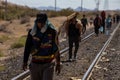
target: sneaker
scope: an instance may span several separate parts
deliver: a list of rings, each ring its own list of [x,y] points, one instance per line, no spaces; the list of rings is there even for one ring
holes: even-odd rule
[[[67,60],[70,62],[72,62],[72,59]]]
[[[76,61],[78,59],[74,58],[73,61]]]

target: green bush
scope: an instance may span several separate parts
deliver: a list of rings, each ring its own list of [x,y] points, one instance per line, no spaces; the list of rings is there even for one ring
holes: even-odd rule
[[[3,54],[1,50],[0,51],[0,57],[3,57]]]
[[[5,66],[1,66],[0,64],[0,71],[1,71],[5,70]]]
[[[4,35],[2,36],[0,36],[0,42],[2,43],[8,40],[10,38],[8,36]]]
[[[20,48],[25,46],[26,37],[24,36],[20,37],[17,41],[18,42],[13,43],[11,46],[12,49],[16,48]]]

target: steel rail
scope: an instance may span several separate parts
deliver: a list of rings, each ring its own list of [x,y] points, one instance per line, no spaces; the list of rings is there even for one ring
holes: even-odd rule
[[[96,64],[97,66],[97,64],[101,58],[102,56],[102,52],[104,52],[107,47],[112,39],[115,33],[118,29],[120,25],[120,22],[111,34],[110,36],[100,51],[93,61],[92,63],[84,75],[82,79],[83,80],[89,80],[90,77],[95,66]]]
[[[82,41],[88,40],[86,39],[88,38],[94,34],[94,32],[93,32],[81,40]],[[61,53],[61,54],[67,51],[68,51],[69,47],[67,47],[59,52]]]
[[[31,73],[29,72],[31,71],[27,70],[22,73],[11,79],[12,80],[22,80]]]
[[[26,71],[25,71],[22,73],[18,75],[11,79],[12,80],[23,80],[25,77],[30,75],[30,71],[28,70]],[[66,52],[67,50],[68,52],[69,47],[64,48],[66,49],[60,50],[60,54],[62,54]],[[94,34],[94,32],[93,32],[87,36],[80,41],[84,41],[88,38]]]

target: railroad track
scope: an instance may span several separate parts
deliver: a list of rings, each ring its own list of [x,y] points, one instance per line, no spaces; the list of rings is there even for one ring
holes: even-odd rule
[[[118,29],[120,27],[120,23],[119,23],[112,33],[111,34],[111,35],[106,42],[100,51],[97,55],[88,69],[84,75],[82,79],[83,80],[89,80],[91,75],[92,75],[92,70],[93,72],[94,68],[100,60],[102,56],[102,53],[105,51],[113,37],[115,33]]]
[[[82,78],[82,80],[89,80],[91,75],[92,75],[92,70],[93,72],[94,68],[97,64],[102,56],[102,52],[104,52],[107,47],[108,46],[116,31],[120,25],[120,23],[119,23],[112,33],[111,35],[107,40],[101,49],[97,54],[95,58],[92,59],[94,59],[90,66],[88,66],[90,67],[86,69],[88,69],[84,74]],[[30,72],[29,74],[29,70],[28,70],[24,72],[11,79],[12,80],[25,80],[26,77],[29,76]],[[69,48],[67,47],[59,52],[62,54],[65,53],[67,51],[68,51]],[[91,33],[91,34],[82,39],[82,42],[88,39],[90,36],[94,34],[95,33]]]
[[[30,71],[28,70],[27,70],[22,73],[12,78],[11,80],[25,80],[26,77],[30,75]],[[85,41],[86,40],[95,33],[93,32],[87,36],[80,41]],[[67,50],[68,52],[69,47],[67,47],[62,50],[60,50],[60,54],[62,54],[66,52]]]

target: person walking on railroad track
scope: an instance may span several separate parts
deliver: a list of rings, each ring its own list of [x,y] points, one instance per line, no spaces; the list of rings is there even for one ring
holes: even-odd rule
[[[116,23],[116,15],[114,13],[113,18],[113,23]]]
[[[68,16],[68,20],[65,27],[66,27],[66,32],[68,37],[69,47],[69,61],[72,61],[72,54],[73,50],[72,52],[73,46],[74,42],[75,43],[75,47],[73,60],[76,60],[77,53],[79,46],[79,42],[81,39],[82,28],[82,24],[79,23],[76,18],[77,18],[78,13],[73,13],[72,15]]]
[[[86,30],[86,26],[88,23],[87,19],[85,15],[83,15],[83,19],[82,17],[81,22],[83,26],[82,30],[83,34],[84,34]]]
[[[93,17],[90,17],[89,22],[90,22],[90,26],[93,25],[93,19],[94,21]]]
[[[98,36],[99,32],[99,29],[101,25],[101,17],[100,19],[99,14],[96,14],[96,18],[94,20],[94,28],[96,36]]]
[[[105,25],[106,13],[107,12],[103,11],[101,13],[101,18],[102,22],[101,26],[103,27],[103,33],[105,33]]]
[[[112,20],[111,15],[107,15],[109,16],[106,18],[106,26],[107,30],[106,31],[106,35],[110,35],[109,34],[112,24]]]
[[[53,26],[49,21],[46,13],[39,13],[38,12],[37,17],[35,21],[34,26],[28,33],[26,42],[25,46],[23,62],[23,70],[27,70],[28,60],[31,53],[32,57],[29,67],[31,75],[31,79],[34,80],[53,80],[53,78],[54,66],[56,65],[55,71],[59,74],[60,72],[60,55],[58,47],[58,38],[57,33]]]
[[[120,19],[120,15],[118,14],[117,13],[116,18],[117,23],[119,23]]]

